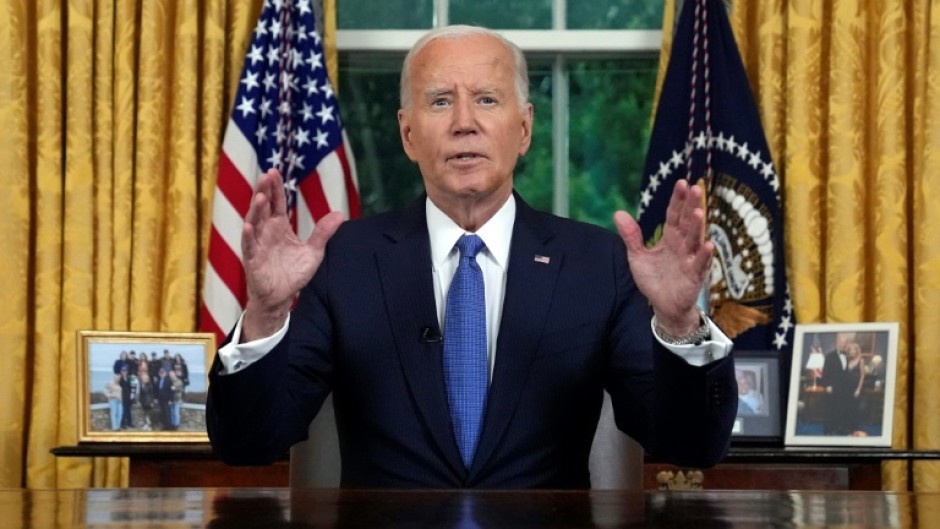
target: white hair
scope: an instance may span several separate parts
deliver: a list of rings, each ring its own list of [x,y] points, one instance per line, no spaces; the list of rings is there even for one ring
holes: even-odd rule
[[[513,67],[515,71],[514,81],[516,96],[520,107],[524,108],[528,102],[529,90],[529,83],[526,60],[522,51],[518,46],[495,31],[483,27],[464,25],[452,25],[433,29],[420,38],[409,51],[404,60],[401,73],[400,86],[400,104],[403,109],[409,108],[411,104],[411,65],[414,58],[428,43],[441,38],[452,39],[458,39],[477,36],[489,36],[497,39],[511,52],[513,59]]]

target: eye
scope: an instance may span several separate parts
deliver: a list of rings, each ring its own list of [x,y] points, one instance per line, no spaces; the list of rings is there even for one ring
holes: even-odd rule
[[[434,107],[445,107],[450,103],[447,99],[443,97],[438,97],[440,98],[436,98],[431,101],[431,106]]]
[[[497,101],[496,99],[490,96],[484,96],[480,98],[480,103],[484,105],[494,105],[498,102]]]

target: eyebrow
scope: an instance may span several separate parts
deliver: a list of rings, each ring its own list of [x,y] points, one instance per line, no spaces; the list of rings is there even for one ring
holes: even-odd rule
[[[455,91],[449,88],[430,88],[425,91],[426,98],[432,99],[440,96],[453,94]],[[493,87],[486,87],[473,90],[472,95],[496,95],[500,94],[500,89]]]

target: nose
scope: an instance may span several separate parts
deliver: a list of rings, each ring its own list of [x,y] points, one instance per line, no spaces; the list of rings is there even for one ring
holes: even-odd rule
[[[452,134],[459,135],[471,134],[477,132],[476,110],[472,98],[460,98],[454,103],[453,112]]]

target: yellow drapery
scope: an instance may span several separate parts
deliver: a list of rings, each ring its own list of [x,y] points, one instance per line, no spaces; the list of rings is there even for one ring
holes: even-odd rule
[[[5,277],[4,301],[0,306],[0,340],[6,351],[0,395],[0,487],[56,487],[115,486],[128,483],[124,459],[53,458],[49,449],[77,442],[76,331],[83,329],[154,330],[179,332],[195,330],[207,231],[221,135],[237,85],[246,46],[263,0],[158,0],[143,2],[108,0],[2,0],[4,21],[0,26],[0,121],[0,162],[6,184],[0,203],[0,226],[6,258],[0,261],[0,277]]]
[[[901,323],[892,445],[896,448],[940,449],[940,356],[937,352],[940,331],[940,222],[933,195],[940,194],[940,12],[931,1],[885,2],[814,0],[763,0],[759,2],[733,2],[731,21],[774,159],[784,184],[785,230],[789,278],[799,323],[897,321]],[[892,490],[940,491],[940,464],[894,462],[883,465],[883,487]],[[665,50],[669,50],[670,32],[665,32]],[[663,27],[673,27],[669,15]]]

